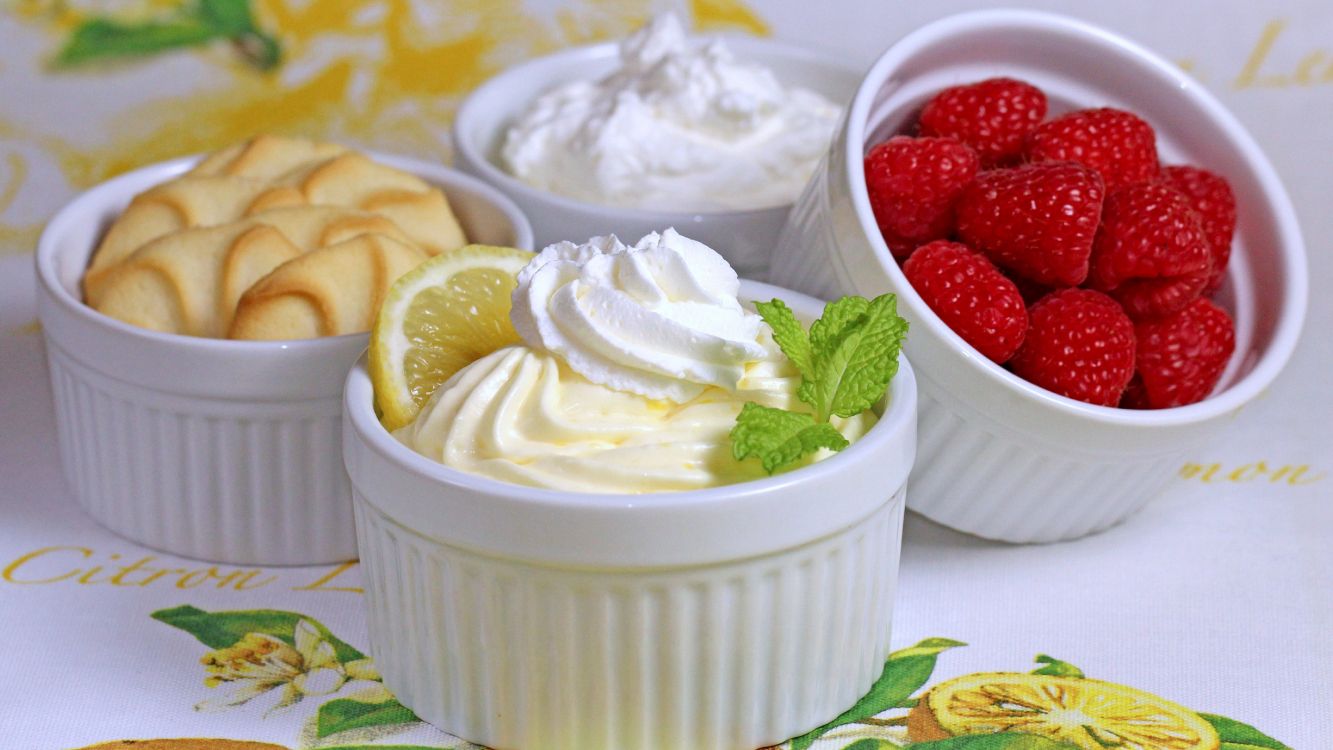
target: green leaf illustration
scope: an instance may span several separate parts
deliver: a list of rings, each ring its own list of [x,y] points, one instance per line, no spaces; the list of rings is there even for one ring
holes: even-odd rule
[[[868,692],[851,708],[828,723],[792,740],[790,750],[804,750],[812,745],[816,739],[834,728],[873,717],[890,709],[901,707],[932,675],[938,655],[948,649],[967,645],[959,641],[942,638],[929,638],[913,646],[890,654],[885,664],[884,670]]]
[[[1033,661],[1046,665],[1040,668],[1033,670],[1032,674],[1050,675],[1063,677],[1084,678],[1085,674],[1081,669],[1069,663],[1044,654],[1038,654]]]
[[[196,23],[176,22],[129,24],[99,18],[87,21],[76,28],[66,45],[57,56],[56,62],[63,66],[72,66],[103,58],[146,56],[177,48],[202,44],[218,37],[212,30]]]
[[[200,0],[197,6],[197,14],[210,28],[233,35],[237,35],[257,31],[248,0]]]
[[[1078,746],[1033,735],[1010,733],[962,736],[941,740],[911,744],[912,750],[1079,750]]]
[[[842,750],[895,750],[901,746],[891,742],[882,739],[872,738],[863,738],[845,746]]]
[[[103,17],[91,18],[75,28],[54,61],[57,66],[71,67],[104,60],[150,56],[221,40],[231,41],[246,62],[259,70],[270,70],[281,61],[281,48],[277,41],[257,27],[248,0],[198,0],[182,7],[177,13],[161,19],[131,23]]]
[[[393,698],[380,703],[368,703],[350,699],[336,699],[327,702],[320,706],[317,716],[317,736],[321,738],[352,729],[397,724],[413,723],[419,721],[415,714]]]
[[[1254,750],[1260,748],[1267,750],[1292,750],[1288,746],[1256,729],[1252,726],[1223,716],[1200,712],[1200,716],[1210,723],[1218,733],[1222,743],[1220,750]]]
[[[340,661],[347,662],[365,658],[362,652],[334,636],[322,623],[298,613],[276,610],[242,610],[219,612],[208,612],[189,605],[183,605],[175,608],[159,610],[150,614],[154,619],[187,632],[212,649],[226,648],[237,643],[248,633],[261,633],[273,636],[291,645],[295,645],[294,633],[297,623],[302,620],[310,622],[326,641],[332,645]]]

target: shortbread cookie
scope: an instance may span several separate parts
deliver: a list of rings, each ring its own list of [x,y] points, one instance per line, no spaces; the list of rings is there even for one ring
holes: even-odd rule
[[[332,205],[379,213],[397,222],[407,235],[431,255],[460,247],[466,243],[463,232],[443,193],[415,175],[381,164],[357,152],[345,152],[322,161],[296,162],[292,169],[271,179],[258,179],[251,173],[240,175],[191,173],[148,190],[136,197],[110,228],[90,263],[89,274],[101,273],[152,240],[173,232],[196,227],[214,226],[273,208],[306,205]],[[291,146],[300,153],[317,153],[317,149]],[[292,159],[279,159],[283,164],[293,164]]]
[[[105,272],[85,277],[85,295],[89,305],[112,317],[152,330],[198,336],[223,337],[229,329],[237,302],[246,290],[281,264],[305,253],[365,234],[383,234],[405,243],[411,241],[395,223],[382,215],[321,205],[276,209],[215,227],[185,230],[154,240]]]
[[[122,261],[136,250],[154,240],[172,233],[192,228],[214,226],[244,217],[258,196],[270,189],[266,182],[229,176],[197,176],[187,175],[154,187],[136,196],[108,230],[92,259],[88,271],[89,276],[100,273]]]
[[[244,177],[259,180],[271,180],[307,165],[327,160],[346,152],[347,148],[337,144],[316,142],[303,139],[261,134],[248,141],[225,148],[206,157],[188,173],[201,176],[224,175]]]
[[[304,254],[282,264],[256,283],[240,298],[227,337],[235,339],[297,339],[365,332],[369,329],[388,289],[398,277],[429,258],[421,249],[386,236],[373,234],[360,236]]]

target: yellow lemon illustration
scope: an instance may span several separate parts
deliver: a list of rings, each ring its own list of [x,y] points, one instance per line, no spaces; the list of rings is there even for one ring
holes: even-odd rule
[[[386,428],[392,430],[411,422],[435,389],[461,368],[497,349],[520,342],[508,316],[517,274],[534,255],[527,251],[504,247],[471,245],[435,257],[399,278],[387,294],[371,333],[368,362],[376,402]]]
[[[283,746],[260,742],[199,738],[175,739],[118,740],[81,748],[78,750],[288,750]]]
[[[1212,726],[1194,711],[1146,692],[1113,683],[1091,679],[1015,673],[975,673],[940,683],[923,696],[908,717],[909,738],[914,742],[943,739],[955,736],[1012,732],[1037,735],[1089,750],[1105,750],[1108,746],[1128,750],[1218,750],[1221,741]]]

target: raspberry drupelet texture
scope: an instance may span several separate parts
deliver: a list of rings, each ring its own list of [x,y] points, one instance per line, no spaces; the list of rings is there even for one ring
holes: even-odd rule
[[[1025,305],[1017,287],[986,258],[962,244],[941,240],[919,247],[903,266],[904,273],[915,290],[931,308],[950,328],[980,353],[996,363],[1003,363],[1012,357],[1022,343],[1028,323]]]
[[[1116,406],[1135,372],[1136,342],[1133,323],[1115,301],[1102,293],[1085,289],[1065,289],[1051,293],[1029,309],[1029,326],[1024,342],[1010,363],[1012,370],[1026,380],[1063,396],[1097,405]]]

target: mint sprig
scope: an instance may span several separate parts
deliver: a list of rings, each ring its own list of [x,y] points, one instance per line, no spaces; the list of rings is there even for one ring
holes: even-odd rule
[[[820,423],[809,413],[793,412],[748,402],[744,405],[731,434],[734,454],[739,461],[753,455],[761,460],[766,471],[771,474],[779,468],[821,448],[840,450],[850,443],[837,429],[827,422]]]
[[[909,325],[896,313],[896,296],[886,293],[871,300],[851,295],[827,304],[819,320],[815,321],[807,334],[789,307],[779,299],[756,304],[756,310],[773,331],[774,340],[803,376],[796,396],[811,407],[814,414],[777,409],[750,402],[744,406],[731,433],[733,455],[738,461],[756,456],[770,474],[821,448],[841,450],[849,443],[829,421],[831,416],[850,417],[869,409],[881,398],[898,369],[898,356]]]

